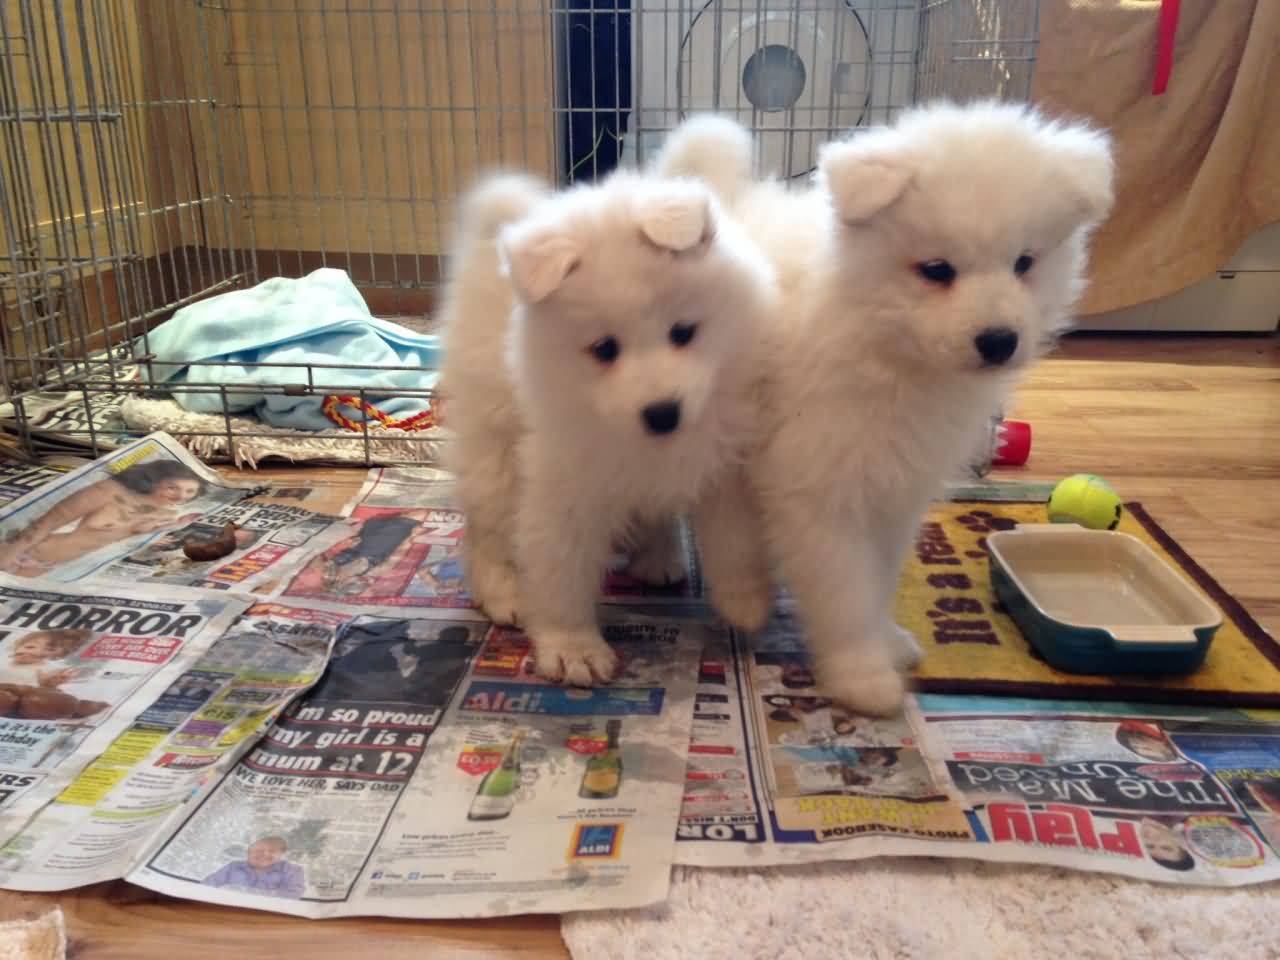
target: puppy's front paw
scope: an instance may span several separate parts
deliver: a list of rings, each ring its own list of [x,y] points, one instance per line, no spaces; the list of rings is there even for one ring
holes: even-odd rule
[[[473,599],[494,622],[503,625],[515,625],[519,623],[518,604],[518,586],[514,569],[505,564],[473,563],[468,572],[468,587]]]
[[[640,546],[633,554],[627,568],[628,574],[643,583],[659,587],[682,582],[688,577],[687,561],[683,548],[678,539],[657,536],[652,542]]]
[[[854,712],[866,716],[889,717],[897,715],[902,708],[905,697],[905,686],[902,676],[892,668],[865,672],[855,677],[847,678],[843,684],[832,685],[828,688],[832,697]]]
[[[893,652],[893,659],[895,666],[902,670],[910,670],[916,667],[923,659],[923,650],[915,635],[909,630],[894,622],[892,626]]]
[[[894,717],[902,708],[906,691],[904,679],[891,662],[878,656],[870,657],[850,653],[836,658],[825,659],[816,664],[820,688],[828,695],[855,713],[866,716]]]
[[[768,621],[772,610],[772,594],[768,582],[745,582],[735,584],[727,588],[712,589],[709,598],[714,610],[732,627],[748,633],[754,633],[762,629]]]
[[[536,673],[545,679],[577,686],[591,686],[612,681],[620,665],[617,656],[595,628],[579,630],[550,630],[538,632],[533,638]]]

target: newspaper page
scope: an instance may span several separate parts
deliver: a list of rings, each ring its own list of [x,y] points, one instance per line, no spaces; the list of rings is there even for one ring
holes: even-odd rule
[[[978,842],[970,855],[987,859],[1050,864],[1174,883],[1233,886],[1280,878],[1275,820],[1280,782],[1280,718],[1273,715],[1261,722],[1224,711],[1170,711],[1152,707],[929,696],[919,698],[930,738],[964,800]]]
[[[677,862],[691,866],[747,866],[859,858],[895,854],[943,855],[948,841],[972,841],[973,835],[964,810],[942,771],[925,755],[917,731],[922,721],[910,713],[896,719],[871,719],[850,714],[819,693],[797,630],[785,613],[750,642],[737,635],[705,652],[700,672],[695,721],[686,772],[685,794],[677,836]]]
[[[716,632],[704,648],[699,665],[691,736],[687,761],[683,799],[677,831],[678,860],[685,863],[695,849],[700,862],[717,863],[716,851],[728,851],[728,862],[734,862],[740,850],[764,844],[767,835],[766,812],[749,745],[750,701],[745,694],[746,677],[739,664],[738,646],[728,632]],[[704,846],[693,841],[709,841]]]
[[[315,555],[282,590],[282,595],[294,599],[339,599],[346,604],[461,609],[475,607],[465,588],[461,556],[464,518],[455,498],[451,476],[433,468],[375,468],[343,513],[349,521],[317,543]],[[627,575],[622,557],[616,559],[604,582],[604,600],[629,604],[695,602],[703,596],[692,541],[686,530],[683,544],[689,576],[682,582],[665,586],[649,586]]]
[[[19,576],[66,583],[103,574],[112,563],[157,538],[250,495],[251,489],[222,480],[165,434],[154,434],[37,489],[0,509],[0,538],[5,545],[0,571]]]
[[[264,602],[253,605],[209,649],[184,672],[69,786],[0,851],[0,887],[23,890],[61,890],[122,877],[132,869],[142,852],[181,816],[183,806],[210,784],[257,740],[288,702],[318,679],[338,631],[354,614]]]
[[[271,490],[226,480],[197,460],[169,436],[158,432],[40,487],[0,509],[1,572],[55,582],[75,582],[87,577],[157,584],[251,590],[277,578],[309,553],[311,540],[334,524],[336,518],[307,508]],[[185,557],[180,543],[185,536],[215,536],[229,521],[237,524],[235,552],[216,561],[196,562]]]
[[[744,866],[901,855],[930,855],[1058,865],[1169,882],[1224,886],[1263,882],[1280,876],[1277,842],[1280,819],[1280,715],[1112,704],[922,696],[897,720],[853,716],[819,693],[793,621],[784,610],[760,636],[707,646],[702,659],[677,843],[677,863],[707,866]]]
[[[10,460],[0,460],[0,506],[7,504],[29,493],[43,485],[66,474],[70,468],[59,465],[36,464]]]
[[[468,614],[380,607],[363,611],[340,634],[329,669],[316,687],[293,706],[128,879],[166,894],[306,916],[365,915],[463,917],[641,905],[666,896],[692,708],[695,664],[706,628],[621,614],[605,627],[626,665],[614,686],[574,690],[545,683],[533,676],[527,639]]]
[[[97,576],[147,583],[175,583],[214,589],[270,593],[273,584],[282,581],[313,554],[324,533],[341,524],[339,504],[327,504],[327,488],[316,489],[278,484],[257,488],[243,499],[221,507],[173,531],[157,535],[132,552],[105,567]],[[226,557],[211,561],[194,561],[183,554],[182,540],[189,536],[204,539],[218,535],[229,522],[235,524],[236,549]]]
[[[0,843],[8,841],[38,811],[57,796],[139,716],[194,661],[200,657],[249,602],[233,596],[172,587],[159,591],[97,583],[78,586],[36,583],[0,574]]]

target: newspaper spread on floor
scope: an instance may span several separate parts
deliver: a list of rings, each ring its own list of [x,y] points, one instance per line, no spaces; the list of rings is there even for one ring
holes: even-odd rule
[[[99,757],[182,672],[199,658],[250,602],[236,595],[169,587],[162,589],[107,584],[63,585],[29,581],[0,574],[0,844],[11,839],[34,814],[60,794],[95,758]]]
[[[758,637],[709,646],[701,663],[676,860],[692,866],[753,866],[899,855],[948,856],[1065,866],[1177,883],[1229,886],[1280,879],[1280,714],[1112,704],[922,696],[896,721],[854,717],[819,694],[793,623],[783,614]]]
[[[316,917],[369,914],[411,917],[466,917],[642,905],[666,896],[692,710],[695,667],[707,628],[619,613],[605,628],[627,666],[612,686],[590,690],[565,689],[534,678],[526,639],[468,614],[372,607],[361,612],[340,635],[327,673],[215,787],[190,806],[184,822],[127,879],[170,895]]]
[[[140,531],[132,543],[103,544],[94,571],[133,570],[128,596],[119,580],[0,579],[0,818],[0,887],[49,891],[117,877],[181,897],[310,916],[460,917],[634,906],[662,899],[671,865],[752,866],[897,855],[930,855],[1058,865],[1176,883],[1228,886],[1280,879],[1280,713],[932,696],[915,698],[900,719],[853,716],[820,694],[787,607],[762,634],[745,639],[715,625],[695,586],[630,592],[622,572],[611,578],[606,633],[626,664],[613,686],[591,690],[562,689],[534,678],[524,635],[489,624],[465,597],[457,564],[462,524],[445,476],[430,470],[374,470],[345,505],[302,486],[249,490],[209,479],[200,492],[229,491],[187,524],[245,505],[301,506],[314,517],[346,518],[315,527],[282,562],[221,581],[202,571],[203,591],[139,573],[166,530]],[[111,476],[77,471],[23,496],[16,504],[61,503]],[[40,540],[129,523],[131,500],[122,508],[66,520]],[[182,462],[161,436],[120,453]],[[192,603],[206,622],[175,642],[180,616]],[[13,529],[26,530],[47,508],[32,507]],[[33,554],[42,563],[61,550],[56,541]]]
[[[327,509],[305,505],[309,488],[259,486],[228,481],[204,465],[168,436],[158,432],[33,490],[0,509],[0,572],[55,582],[75,582],[85,578],[251,591],[279,578],[311,553],[310,541],[337,523],[338,504]],[[211,562],[187,559],[182,548],[183,538],[209,539],[230,523],[236,524],[234,552]]]
[[[0,886],[24,890],[60,890],[125,876],[149,845],[162,837],[182,814],[182,805],[251,747],[284,706],[316,680],[325,668],[333,640],[354,615],[337,611],[295,607],[267,601],[250,607],[58,796],[0,851]]]
[[[327,532],[309,561],[284,588],[281,595],[295,599],[339,599],[346,604],[467,609],[474,606],[465,589],[460,548],[465,523],[448,474],[431,468],[379,468],[370,471],[367,481],[343,511],[348,522]],[[683,544],[689,576],[676,584],[650,586],[628,575],[620,557],[607,574],[603,588],[604,601],[632,605],[691,603],[702,597],[693,547],[686,530]]]

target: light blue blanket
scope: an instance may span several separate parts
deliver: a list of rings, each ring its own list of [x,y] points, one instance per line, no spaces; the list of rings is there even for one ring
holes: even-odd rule
[[[233,413],[251,412],[270,425],[305,430],[335,429],[320,407],[325,395],[356,392],[348,388],[364,387],[380,395],[367,397],[382,411],[397,419],[423,411],[428,405],[422,397],[395,397],[398,388],[433,388],[438,376],[440,345],[436,336],[421,334],[373,316],[345,271],[323,267],[300,279],[272,278],[248,290],[234,291],[188,305],[148,335],[148,348],[158,363],[153,364],[154,385],[171,391],[175,401],[190,411],[222,413],[222,393],[183,391],[182,384],[224,384],[228,409]],[[360,364],[361,369],[314,369],[315,392],[300,397],[234,389],[309,383],[306,367],[254,367],[263,363]],[[227,361],[225,366],[188,366],[197,361]],[[134,346],[139,357],[145,353],[141,339]],[[346,414],[360,421],[359,412],[344,408]],[[411,370],[387,370],[387,366],[419,368]]]

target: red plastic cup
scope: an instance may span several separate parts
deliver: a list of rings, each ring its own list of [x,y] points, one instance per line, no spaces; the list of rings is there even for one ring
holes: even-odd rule
[[[993,454],[992,463],[996,465],[1011,466],[1019,466],[1025,464],[1029,457],[1031,446],[1031,425],[1027,422],[1011,420],[1004,420],[1001,424],[1001,435],[1000,440]]]

